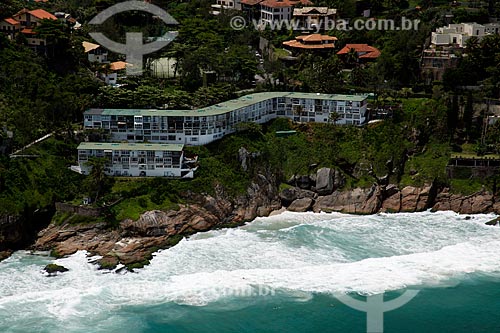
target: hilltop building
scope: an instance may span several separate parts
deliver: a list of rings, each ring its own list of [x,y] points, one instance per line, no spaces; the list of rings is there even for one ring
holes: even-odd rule
[[[240,10],[242,9],[241,2],[240,0],[217,0],[217,3],[211,5],[212,11],[210,12],[214,15],[218,15],[224,10]]]
[[[87,55],[89,62],[106,63],[108,63],[108,51],[101,46],[100,45],[84,41],[82,44],[84,51]]]
[[[479,41],[487,35],[500,33],[500,23],[491,23],[482,25],[477,23],[461,23],[459,24],[450,24],[436,29],[436,31],[431,33],[430,44],[428,48],[423,51],[421,63],[421,74],[428,84],[435,80],[441,81],[444,73],[447,69],[455,68],[462,57],[468,40],[474,36]]]
[[[357,58],[360,62],[373,60],[379,57],[381,53],[378,49],[374,47],[367,44],[346,44],[345,47],[340,50],[336,55],[344,56],[353,50],[356,52]]]
[[[308,0],[241,0],[242,10],[246,12],[248,17],[252,19],[260,20],[264,23],[270,23],[280,21],[291,21],[294,7],[297,6],[308,6],[312,5],[312,2]]]
[[[283,42],[283,45],[295,51],[312,50],[331,50],[335,48],[335,43],[337,40],[337,38],[333,36],[317,34],[312,34],[308,35],[301,35],[296,37],[295,40],[287,41]]]
[[[143,142],[196,145],[204,145],[219,139],[228,134],[235,132],[239,123],[246,122],[264,123],[279,117],[285,117],[298,122],[310,122],[331,123],[331,113],[338,114],[337,124],[344,125],[359,125],[367,122],[367,95],[344,95],[289,92],[268,92],[266,93],[256,93],[201,109],[193,110],[118,109],[89,109],[84,114],[84,129],[89,130],[97,129],[108,133],[112,141]]]
[[[91,157],[105,158],[106,162],[104,171],[107,175],[114,176],[120,176],[143,177],[151,176],[156,177],[168,177],[193,178],[196,167],[197,158],[186,158],[184,152],[184,145],[180,144],[118,143],[107,143],[83,142],[78,147],[78,166],[72,166],[73,170],[85,175],[90,173],[92,168],[88,162]]]
[[[500,23],[490,23],[485,25],[474,23],[461,23],[459,24],[450,24],[447,26],[437,28],[436,31],[431,33],[431,43],[434,47],[443,46],[452,46],[460,48],[464,48],[468,39],[475,37],[480,40],[487,35],[492,34],[498,34],[500,31]]]
[[[297,29],[310,29],[316,31],[321,31],[328,30],[330,24],[331,26],[336,19],[337,13],[337,9],[330,8],[326,7],[304,7],[300,8],[293,8],[293,18],[298,24]]]

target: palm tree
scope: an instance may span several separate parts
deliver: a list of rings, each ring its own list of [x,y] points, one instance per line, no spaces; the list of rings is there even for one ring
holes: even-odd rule
[[[91,193],[95,191],[95,197],[94,202],[96,202],[99,198],[100,193],[104,186],[106,181],[107,177],[104,170],[107,160],[104,158],[91,157],[88,161],[87,164],[91,169],[90,173],[87,179],[89,187]]]
[[[339,113],[335,111],[331,111],[333,112],[330,112],[329,117],[329,122],[333,122],[334,125],[336,125],[337,121],[341,118]]]

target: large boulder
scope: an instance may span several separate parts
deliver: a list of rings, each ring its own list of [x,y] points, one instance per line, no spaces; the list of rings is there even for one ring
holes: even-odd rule
[[[308,175],[301,175],[303,176],[299,176],[296,180],[297,185],[300,189],[309,190],[310,190],[311,186],[313,185],[311,180]]]
[[[316,178],[316,192],[320,195],[328,195],[332,193],[334,189],[334,180],[335,172],[333,169],[329,168],[322,168],[317,171]]]
[[[282,206],[287,207],[294,201],[298,199],[305,198],[315,198],[316,194],[314,192],[307,190],[303,190],[299,188],[294,187],[290,187],[285,189],[280,192],[279,197],[281,201],[282,205]]]
[[[421,188],[417,187],[409,186],[404,187],[401,191],[401,204],[400,211],[405,212],[415,212],[422,211],[428,209],[430,205],[432,205],[433,196],[432,195],[433,189],[434,191],[433,185],[428,185]]]
[[[334,189],[338,189],[343,187],[346,183],[346,181],[345,177],[340,170],[336,169],[334,169],[334,178],[333,183]]]
[[[495,204],[493,195],[481,192],[466,196],[451,193],[446,189],[436,196],[436,202],[432,208],[433,211],[439,211],[450,210],[458,213],[467,214],[475,214],[482,213],[497,212],[499,206]]]
[[[397,213],[401,211],[401,192],[397,191],[397,192],[391,195],[390,195],[383,201],[381,210],[384,212]]]
[[[296,200],[287,208],[289,211],[296,212],[304,212],[308,211],[311,207],[314,201],[312,198],[302,198]]]
[[[369,189],[356,188],[349,191],[336,191],[329,195],[318,197],[313,207],[313,212],[337,212],[361,214],[372,214],[377,212],[381,206],[381,191],[378,186],[374,186]]]

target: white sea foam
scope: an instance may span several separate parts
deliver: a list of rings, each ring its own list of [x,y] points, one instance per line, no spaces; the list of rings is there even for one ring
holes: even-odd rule
[[[149,266],[133,274],[105,274],[89,262],[85,252],[54,261],[70,269],[66,273],[53,277],[43,276],[42,267],[53,260],[20,252],[0,264],[0,323],[5,323],[5,327],[15,327],[15,323],[37,317],[40,323],[46,320],[59,320],[62,324],[72,318],[79,318],[79,325],[89,324],[85,318],[104,321],[118,309],[127,306],[162,304],[166,302],[202,306],[226,297],[237,297],[248,300],[257,296],[272,297],[273,293],[285,294],[296,300],[308,300],[312,293],[343,293],[352,291],[367,294],[372,294],[409,287],[415,288],[453,283],[467,274],[500,274],[500,228],[483,226],[494,215],[476,215],[466,221],[465,216],[449,212],[433,213],[426,212],[415,214],[381,214],[370,216],[350,216],[339,214],[286,213],[268,218],[260,218],[242,228],[212,231],[185,239],[173,248],[157,253]]]

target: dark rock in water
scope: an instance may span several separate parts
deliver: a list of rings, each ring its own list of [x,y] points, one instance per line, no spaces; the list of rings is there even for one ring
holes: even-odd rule
[[[68,269],[60,265],[54,264],[49,264],[43,269],[50,275],[48,276],[54,276],[58,274],[56,273],[62,273],[68,271]]]
[[[498,226],[500,221],[500,217],[499,217],[497,218],[496,218],[492,220],[485,223],[486,225],[493,226]]]
[[[318,197],[313,206],[313,211],[316,212],[334,212],[333,211],[346,213],[361,214],[374,214],[381,208],[381,189],[377,186],[369,189],[356,188],[350,191],[335,191],[330,195]]]
[[[469,220],[472,218],[469,216],[467,216],[466,215],[465,220]]]
[[[298,199],[293,202],[288,208],[289,211],[296,212],[304,212],[309,211],[315,201],[311,198],[309,198],[305,197],[305,198]]]
[[[1,261],[8,258],[12,253],[12,251],[7,250],[5,251],[0,251],[0,261]]]

